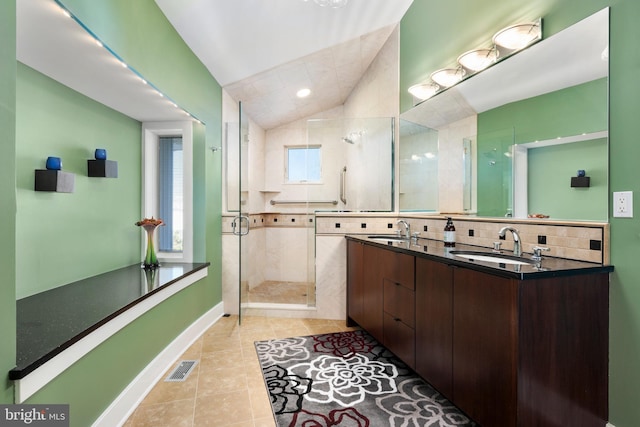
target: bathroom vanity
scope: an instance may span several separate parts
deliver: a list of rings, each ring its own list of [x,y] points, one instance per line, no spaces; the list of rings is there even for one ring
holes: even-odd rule
[[[613,266],[545,257],[538,263],[510,264],[457,257],[452,251],[479,251],[478,247],[461,245],[446,249],[440,241],[421,239],[406,241],[372,239],[366,236],[347,236],[347,322],[365,329],[450,400],[482,426],[605,426],[608,413],[608,276]],[[484,250],[489,257],[491,250]]]

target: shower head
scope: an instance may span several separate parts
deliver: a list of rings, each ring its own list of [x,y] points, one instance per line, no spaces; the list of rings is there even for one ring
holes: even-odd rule
[[[343,142],[349,143],[350,144],[354,144],[359,141],[362,136],[365,132],[365,131],[360,130],[362,131],[357,131],[351,132],[346,136],[341,138]]]

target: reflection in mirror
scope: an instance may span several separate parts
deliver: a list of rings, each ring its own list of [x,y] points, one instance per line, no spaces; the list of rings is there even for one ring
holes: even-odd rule
[[[399,197],[401,209],[405,211],[436,211],[438,207],[438,132],[433,129],[401,119],[399,128],[401,143],[399,150],[400,166],[400,184]]]
[[[279,199],[298,199],[306,197],[311,200],[336,200],[338,210],[347,211],[370,211],[387,212],[393,210],[393,181],[394,171],[393,167],[394,121],[392,117],[375,118],[313,119],[307,120],[307,137],[306,146],[320,147],[322,152],[322,173],[321,182],[304,184],[282,184],[282,174],[278,175],[278,182],[273,184],[283,187]],[[317,210],[332,210],[336,208],[327,208],[330,204],[317,204]]]
[[[444,129],[449,129],[466,119],[474,120],[478,129],[465,135],[478,135],[469,139],[477,143],[477,159],[471,168],[471,207],[469,211],[468,193],[464,187],[457,193],[461,199],[458,210],[451,210],[452,203],[443,208],[441,196],[438,211],[473,213],[477,204],[477,216],[514,216],[524,218],[532,214],[548,215],[551,219],[568,219],[606,221],[608,208],[607,132],[608,128],[608,33],[609,9],[607,8],[550,37],[483,72],[473,76],[455,87],[443,92],[402,114],[401,118],[438,130],[439,137],[439,193],[444,193],[445,186],[457,180],[468,182],[467,166],[447,177],[443,172]],[[535,146],[527,145],[528,156],[525,162],[520,154],[515,164],[514,154],[522,151],[520,145],[552,140],[567,138],[575,141],[560,148],[540,147],[544,151],[554,151],[554,155],[538,155]],[[576,188],[570,187],[570,178],[575,176],[578,169],[589,169],[591,187]],[[556,161],[566,149],[574,152],[569,156],[578,162]],[[576,209],[560,208],[562,201],[573,199]],[[597,135],[580,143],[575,139],[584,134]],[[432,206],[412,206],[412,210],[431,210]],[[405,197],[399,206],[402,211],[409,202]],[[449,138],[445,144],[456,143],[455,138]],[[464,154],[464,143],[460,142],[460,153]],[[588,144],[599,145],[597,149],[588,148]],[[548,157],[554,158],[554,171]],[[593,206],[599,207],[595,213]]]
[[[476,192],[473,188],[475,181],[473,179],[473,175],[475,152],[476,140],[472,137],[463,138],[463,151],[462,155],[463,169],[463,211],[468,212],[475,211],[474,200],[473,196]]]

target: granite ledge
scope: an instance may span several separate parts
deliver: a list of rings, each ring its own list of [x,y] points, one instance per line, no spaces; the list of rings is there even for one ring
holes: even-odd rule
[[[118,316],[155,294],[201,270],[208,268],[210,263],[164,263],[156,270],[144,270],[138,264],[111,271],[17,300],[16,304],[17,316],[17,344],[16,367],[9,372],[9,380],[20,380],[80,340]]]

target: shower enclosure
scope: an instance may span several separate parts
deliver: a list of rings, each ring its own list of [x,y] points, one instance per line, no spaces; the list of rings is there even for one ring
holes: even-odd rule
[[[222,274],[232,276],[238,290],[238,310],[241,316],[248,309],[267,310],[271,309],[312,308],[316,305],[315,247],[315,213],[319,211],[393,211],[393,118],[310,120],[297,128],[285,127],[254,134],[242,125],[242,115],[239,123],[226,123],[226,202],[230,224],[237,236],[233,240],[223,240],[223,251],[237,251],[237,269],[228,267]],[[225,256],[231,263],[232,257]]]

